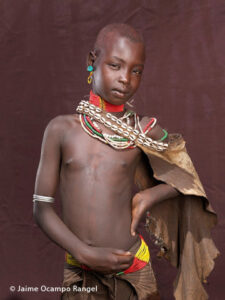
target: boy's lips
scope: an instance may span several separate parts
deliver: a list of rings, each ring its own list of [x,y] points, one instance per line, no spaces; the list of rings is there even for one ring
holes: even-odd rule
[[[123,98],[128,97],[126,96],[130,93],[126,90],[113,89],[112,91],[113,93],[114,94],[119,97]]]

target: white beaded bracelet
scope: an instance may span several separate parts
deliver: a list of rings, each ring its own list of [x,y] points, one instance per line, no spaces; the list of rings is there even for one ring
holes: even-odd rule
[[[56,200],[52,197],[45,196],[33,194],[33,202],[38,201],[39,201],[52,203]]]

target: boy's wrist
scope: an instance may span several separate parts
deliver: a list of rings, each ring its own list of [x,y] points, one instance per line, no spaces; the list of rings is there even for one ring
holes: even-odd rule
[[[88,253],[90,246],[89,246],[83,242],[81,241],[79,241],[79,243],[75,242],[76,247],[73,248],[71,252],[71,255],[78,261],[82,264],[85,264],[85,258],[87,253]]]
[[[139,192],[140,196],[142,199],[144,203],[146,210],[148,210],[155,204],[167,199],[178,196],[180,194],[179,193],[176,189],[169,185],[165,183],[161,183],[163,184],[160,184],[145,190]]]
[[[148,210],[154,205],[155,201],[154,197],[154,193],[152,193],[151,188],[144,190],[139,192],[137,195],[141,200],[143,207],[144,205],[144,210],[146,211]]]
[[[81,250],[79,254],[79,258],[78,259],[81,264],[88,265],[88,257],[89,257],[91,253],[91,249],[92,247],[87,245],[85,246],[81,249]]]

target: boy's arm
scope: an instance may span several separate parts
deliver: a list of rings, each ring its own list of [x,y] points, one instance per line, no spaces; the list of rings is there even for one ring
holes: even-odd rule
[[[77,237],[64,223],[57,215],[53,207],[53,203],[35,201],[33,206],[34,216],[37,223],[50,239],[66,250],[79,261],[97,271],[109,273],[120,271],[129,267],[134,257],[129,253],[125,251],[117,249],[92,247],[88,246]],[[41,196],[54,197],[57,186],[59,181],[61,160],[61,142],[63,131],[63,117],[57,117],[49,123],[45,131],[42,144],[41,156],[36,178],[35,189],[35,194]]]
[[[162,201],[175,197],[179,195],[179,193],[176,189],[171,186],[167,184],[159,184],[155,186],[144,190],[139,192],[133,197],[132,202],[132,217],[131,230],[131,234],[134,235],[137,228],[138,224],[145,213],[152,208],[152,206]]]
[[[133,197],[132,202],[132,217],[131,230],[131,234],[134,235],[139,222],[143,216],[146,212],[146,211],[150,210],[152,206],[162,201],[178,196],[179,192],[174,188],[168,184],[162,183],[139,192]],[[158,140],[162,138],[165,134],[162,128],[158,124],[146,135],[154,140]],[[142,129],[148,124],[149,118],[143,118],[141,122]],[[163,140],[167,143],[167,138]]]
[[[45,131],[42,144],[41,156],[36,178],[35,187],[35,194],[43,196],[47,196],[54,197],[59,180],[61,159],[60,142],[62,134],[62,123],[63,125],[62,117],[59,116],[52,120],[48,125]],[[55,212],[53,203],[35,201],[33,207],[34,216],[37,223],[47,235],[47,236],[61,247],[65,249],[74,255],[79,259],[80,253],[85,246],[69,229],[62,221]]]

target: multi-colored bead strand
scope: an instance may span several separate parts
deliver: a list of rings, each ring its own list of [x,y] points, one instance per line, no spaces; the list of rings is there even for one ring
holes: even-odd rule
[[[94,125],[91,120],[87,115],[83,114],[81,115],[80,116],[80,120],[82,127],[87,133],[93,137],[98,139],[107,144],[110,144],[113,148],[118,149],[125,149],[130,148],[130,149],[134,148],[134,147],[133,143],[126,138],[116,135],[110,135],[106,133],[103,133],[101,129],[97,128],[98,127]]]
[[[138,120],[140,131],[141,129],[141,132],[145,134],[145,135],[151,131],[154,127],[157,121],[157,119],[155,118],[151,118],[151,119],[147,124],[143,130],[142,129],[140,125],[139,120]],[[164,129],[162,129],[164,133],[164,136],[158,140],[161,142],[167,138],[168,134],[168,132]]]

